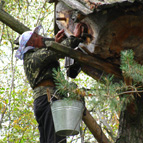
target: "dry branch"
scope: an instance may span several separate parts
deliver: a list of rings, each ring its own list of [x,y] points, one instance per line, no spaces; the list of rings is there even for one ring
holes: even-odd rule
[[[31,30],[12,16],[6,12],[4,10],[0,9],[0,21],[1,21],[15,31],[20,34],[21,34],[26,31]]]
[[[97,140],[99,143],[111,143],[109,141],[101,129],[101,128],[97,123],[93,117],[91,115],[88,110],[86,110],[86,114],[87,115],[83,116],[83,120],[84,122],[87,126],[91,132]]]

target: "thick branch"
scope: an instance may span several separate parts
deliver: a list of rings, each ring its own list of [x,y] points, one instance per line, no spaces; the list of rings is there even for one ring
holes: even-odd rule
[[[99,143],[111,143],[109,141],[101,129],[101,128],[97,123],[94,118],[90,115],[89,111],[86,110],[86,114],[87,115],[83,116],[83,120],[84,122],[87,126],[91,132],[97,140]]]
[[[1,21],[15,31],[20,34],[21,34],[26,31],[30,30],[30,29],[20,22],[6,12],[4,10],[0,9],[0,21]]]
[[[89,55],[86,55],[78,51],[76,51],[65,46],[61,44],[55,42],[47,41],[49,42],[45,42],[46,46],[51,48],[51,50],[53,50],[57,52],[61,53],[72,58],[73,58],[79,62],[84,65],[89,65],[94,68],[97,68],[98,70],[105,71],[107,73],[113,74],[116,76],[114,77],[122,78],[121,72],[119,68],[115,65],[111,64],[110,63],[96,57],[93,57]]]
[[[104,72],[92,67],[89,65],[81,65],[81,68],[83,72],[90,76],[94,79],[97,80],[101,80],[102,82],[102,75],[104,75]]]

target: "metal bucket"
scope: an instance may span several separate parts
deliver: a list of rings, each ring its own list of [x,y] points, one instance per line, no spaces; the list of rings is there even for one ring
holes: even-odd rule
[[[56,133],[61,136],[70,136],[77,135],[79,133],[80,129],[80,125],[84,108],[82,102],[75,100],[68,101],[66,100],[58,100],[53,102],[52,101],[51,107],[53,118],[55,129]]]

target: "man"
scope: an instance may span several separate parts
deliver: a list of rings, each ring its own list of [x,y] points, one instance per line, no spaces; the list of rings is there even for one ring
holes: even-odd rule
[[[58,69],[60,66],[58,60],[59,58],[63,58],[61,55],[52,51],[48,48],[45,48],[45,45],[43,41],[45,40],[42,36],[38,35],[38,31],[40,30],[40,27],[37,27],[33,32],[31,31],[24,32],[20,37],[19,40],[19,48],[16,53],[16,57],[22,60],[24,60],[24,70],[30,85],[34,92],[34,112],[38,123],[38,127],[40,134],[40,143],[66,143],[66,137],[62,137],[55,134],[54,126],[50,107],[50,104],[47,99],[47,88],[52,96],[55,91],[56,91],[55,85],[52,73],[53,68]],[[64,43],[68,45],[68,46],[77,45],[81,41],[76,37],[80,37],[82,24],[78,24],[75,29],[74,35],[75,36],[71,38],[67,38]],[[64,30],[62,30],[58,32],[58,33],[55,37],[55,41],[57,42],[61,42],[63,37],[64,37]],[[53,98],[53,100],[58,100],[54,98]]]

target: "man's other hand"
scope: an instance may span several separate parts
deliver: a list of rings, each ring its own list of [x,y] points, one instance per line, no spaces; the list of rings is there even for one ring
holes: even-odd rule
[[[61,39],[65,36],[64,31],[64,29],[61,30],[57,33],[55,37],[55,41],[59,43],[63,40]]]

